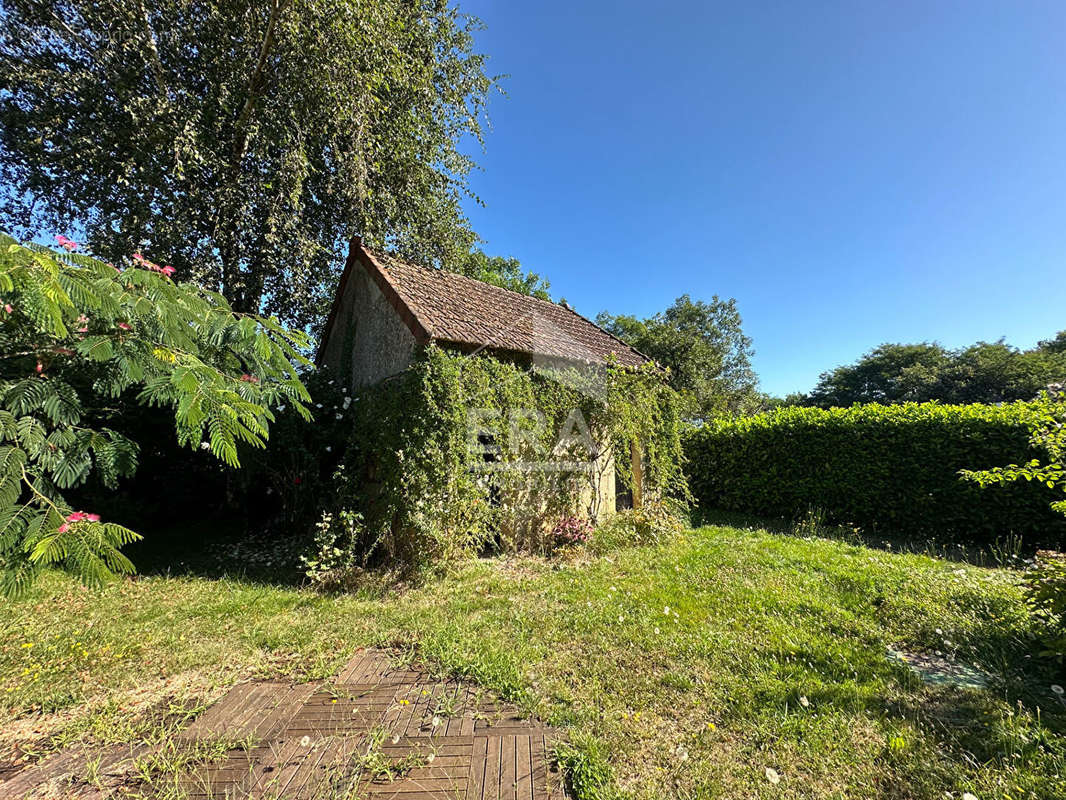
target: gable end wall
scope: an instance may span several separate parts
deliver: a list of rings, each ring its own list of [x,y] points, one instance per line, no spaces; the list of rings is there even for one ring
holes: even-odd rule
[[[356,258],[348,275],[341,300],[324,349],[322,363],[345,379],[353,391],[373,384],[399,373],[410,364],[418,346],[417,340],[360,261]]]

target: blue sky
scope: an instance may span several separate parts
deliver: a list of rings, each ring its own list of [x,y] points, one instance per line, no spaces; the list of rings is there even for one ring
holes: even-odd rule
[[[881,342],[937,340],[951,347],[1001,337],[1026,348],[1066,327],[1066,2],[1013,2],[667,3],[461,0],[462,9],[485,20],[478,47],[491,56],[490,72],[510,74],[490,109],[493,126],[472,185],[487,205],[467,209],[490,254],[513,255],[551,280],[552,291],[589,317],[602,310],[646,316],[665,308],[679,295],[736,297],[764,392],[808,391],[823,370],[852,361]]]

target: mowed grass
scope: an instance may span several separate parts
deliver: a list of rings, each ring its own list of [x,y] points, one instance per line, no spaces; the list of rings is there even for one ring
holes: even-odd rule
[[[564,562],[522,558],[470,562],[418,588],[330,598],[305,591],[227,579],[146,577],[87,592],[60,576],[50,576],[26,600],[6,603],[0,638],[0,700],[9,715],[0,727],[25,728],[31,708],[44,715],[32,720],[57,745],[82,736],[102,741],[151,736],[160,708],[189,707],[233,681],[252,675],[329,676],[362,644],[410,647],[448,671],[470,676],[566,729],[570,742],[561,752],[579,797],[688,798],[961,798],[967,791],[980,799],[1066,798],[1066,714],[1050,687],[1057,675],[1037,659],[1016,573],[843,544],[723,527],[695,530],[664,544]],[[888,647],[949,653],[992,674],[993,684],[983,691],[927,686],[884,657]]]

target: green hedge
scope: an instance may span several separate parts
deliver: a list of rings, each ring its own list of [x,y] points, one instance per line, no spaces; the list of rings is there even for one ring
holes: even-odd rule
[[[1035,418],[1035,404],[949,406],[932,403],[887,406],[869,405],[830,409],[789,407],[750,417],[714,421],[688,431],[684,440],[690,488],[703,507],[740,511],[766,516],[795,518],[812,508],[824,512],[830,521],[906,535],[934,535],[986,541],[1010,533],[1021,535],[1027,542],[1048,544],[1066,542],[1066,525],[1048,509],[1055,493],[1041,485],[1023,483],[982,489],[958,478],[958,470],[1016,463],[1038,456],[1029,447],[1030,422]]]

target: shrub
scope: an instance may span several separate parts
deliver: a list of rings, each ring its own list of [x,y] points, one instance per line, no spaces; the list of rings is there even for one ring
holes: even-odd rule
[[[1044,459],[1034,458],[1025,464],[1015,464],[976,471],[962,469],[961,476],[982,486],[1003,484],[1021,480],[1042,484],[1051,489],[1057,489],[1059,494],[1066,494],[1066,391],[1061,384],[1052,384],[1041,394],[1039,402],[1034,404],[1034,419],[1030,441],[1031,449],[1043,453]],[[1066,516],[1066,500],[1058,499],[1051,502],[1051,508]]]
[[[951,536],[973,541],[990,541],[1012,532],[1034,543],[1058,541],[1066,527],[1049,511],[1052,489],[1035,483],[999,486],[984,490],[959,478],[958,471],[999,463],[1019,463],[1033,456],[1029,433],[1041,416],[1039,404],[946,406],[935,403],[888,406],[870,405],[828,409],[789,407],[746,418],[712,421],[684,435],[690,487],[703,506],[781,518],[795,518],[812,507],[824,510],[828,522],[856,525],[893,534]]]
[[[154,264],[139,255],[123,270],[74,251],[79,245],[63,237],[56,237],[66,253],[0,238],[0,428],[0,589],[11,595],[25,590],[44,567],[53,566],[71,572],[88,584],[97,584],[112,574],[134,569],[119,548],[139,537],[125,527],[101,520],[98,514],[73,510],[66,496],[94,473],[109,487],[136,469],[139,447],[114,429],[126,409],[137,404],[173,410],[173,429],[181,446],[205,449],[230,466],[238,466],[237,444],[264,445],[273,416],[270,408],[287,402],[305,415],[306,394],[293,364],[305,362],[297,349],[308,346],[304,334],[287,331],[273,319],[234,313],[221,295],[172,279],[173,268]]]
[[[1046,633],[1043,638],[1046,649],[1044,654],[1054,656],[1061,660],[1066,657],[1066,554],[1052,551],[1039,551],[1033,565],[1026,573],[1024,581],[1026,589],[1026,598],[1037,620],[1045,626]]]
[[[683,509],[670,501],[653,500],[645,503],[640,509],[629,509],[621,511],[604,522],[593,532],[590,541],[590,549],[596,553],[601,554],[627,547],[642,546],[655,544],[681,532],[685,527]]]
[[[554,547],[562,547],[586,544],[593,529],[592,523],[586,518],[574,516],[567,516],[560,520],[552,530],[551,536]]]

